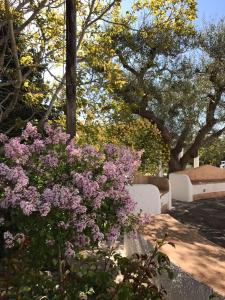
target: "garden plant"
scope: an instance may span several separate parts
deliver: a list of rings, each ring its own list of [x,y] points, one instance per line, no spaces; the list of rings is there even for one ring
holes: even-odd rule
[[[130,259],[124,258],[113,250],[113,246],[118,238],[125,233],[134,235],[139,225],[147,220],[148,216],[140,214],[136,216],[132,214],[135,204],[129,196],[125,186],[130,183],[140,164],[140,153],[112,145],[105,145],[103,150],[99,151],[89,145],[80,147],[62,130],[46,124],[44,135],[40,134],[35,126],[29,123],[19,137],[9,138],[5,135],[1,134],[0,138],[3,145],[4,153],[1,157],[0,170],[0,199],[2,252],[1,257],[0,291],[2,299],[111,299],[136,299],[142,295],[144,299],[163,299],[165,294],[162,288],[157,286],[154,279],[162,269],[169,270],[169,259],[159,251],[160,244],[151,254],[144,256],[135,256]],[[117,280],[119,274],[122,279]]]

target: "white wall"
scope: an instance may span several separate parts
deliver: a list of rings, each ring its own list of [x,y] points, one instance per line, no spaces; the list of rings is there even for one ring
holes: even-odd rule
[[[135,211],[135,213],[139,213],[141,208],[144,213],[156,214],[160,214],[161,212],[161,203],[159,190],[156,186],[149,184],[133,184],[135,185],[130,185],[126,187],[132,199],[137,203]]]
[[[168,210],[170,210],[172,207],[172,200],[171,191],[171,187],[170,190],[166,193],[161,196],[161,205],[167,205]]]
[[[225,182],[221,182],[205,183],[204,182],[200,184],[193,185],[193,194],[196,195],[196,194],[209,193],[225,191]]]
[[[187,175],[183,174],[179,174],[171,173],[169,176],[169,178],[171,186],[172,199],[188,202],[194,201],[193,200],[193,191],[192,184],[189,177]]]

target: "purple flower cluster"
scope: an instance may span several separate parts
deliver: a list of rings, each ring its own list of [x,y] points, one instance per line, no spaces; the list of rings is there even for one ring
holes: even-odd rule
[[[30,156],[29,147],[28,145],[21,143],[21,139],[19,138],[12,138],[6,143],[5,144],[4,151],[5,149],[5,156],[10,159],[14,162],[22,165],[26,164]]]
[[[12,234],[8,231],[7,231],[3,233],[5,234],[4,235],[5,247],[8,248],[13,248],[14,244],[14,238]]]
[[[13,234],[11,232],[7,231],[5,231],[3,236],[4,238],[5,243],[5,247],[9,249],[14,247],[15,245],[15,243],[22,244],[25,240],[25,235],[22,233],[17,233],[14,237]]]
[[[58,166],[59,162],[57,155],[53,154],[55,153],[52,153],[48,154],[42,157],[42,160],[45,165],[49,167],[54,168]]]
[[[28,140],[29,138],[33,138],[35,139],[40,137],[40,134],[39,134],[36,126],[33,126],[30,122],[28,123],[27,124],[27,125],[21,136],[23,138],[21,139]]]
[[[67,258],[68,259],[73,258],[75,255],[74,247],[72,243],[68,241],[65,243],[65,255]]]
[[[0,135],[0,142],[4,143],[5,157],[4,162],[0,163],[0,189],[2,195],[0,199],[0,208],[5,209],[10,207],[18,210],[28,218],[35,216],[45,221],[45,230],[50,230],[43,242],[55,240],[51,235],[52,228],[58,228],[59,234],[63,233],[65,240],[65,253],[67,257],[72,257],[76,248],[83,247],[89,245],[94,245],[101,241],[112,243],[116,240],[122,230],[130,225],[130,215],[134,209],[135,205],[124,186],[131,181],[140,164],[140,153],[133,152],[125,148],[120,148],[113,145],[106,145],[101,152],[89,145],[80,148],[74,141],[69,142],[69,136],[59,128],[55,128],[46,123],[45,128],[46,134],[43,138],[38,132],[37,128],[29,122],[20,137],[8,139],[5,135]],[[7,230],[4,235],[7,249],[13,247],[15,239]]]
[[[0,163],[0,177],[2,182],[0,185],[6,183],[12,183],[14,186],[14,191],[19,191],[29,184],[29,179],[26,174],[24,170],[21,166],[8,167],[6,164],[2,163]]]

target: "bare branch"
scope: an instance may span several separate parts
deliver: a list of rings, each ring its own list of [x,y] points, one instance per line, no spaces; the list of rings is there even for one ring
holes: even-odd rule
[[[89,7],[90,7],[89,9],[89,13],[85,20],[84,25],[83,24],[82,29],[78,40],[77,47],[77,52],[79,49],[81,44],[84,37],[86,31],[88,27],[89,21],[90,23],[91,15],[92,15],[95,3],[96,0],[92,0],[92,1]]]
[[[9,132],[12,132],[15,128],[15,127],[18,125],[14,124],[4,133],[7,135],[11,133]],[[31,116],[24,120],[22,121],[25,123],[29,122],[31,120],[33,120],[31,119],[35,116],[35,112],[33,112],[33,114]]]
[[[16,105],[19,97],[19,90],[17,89],[12,100],[3,113],[3,110],[0,116],[0,122],[1,122],[7,119],[10,113],[12,112]]]
[[[32,22],[39,13],[45,6],[47,2],[47,0],[43,0],[36,9],[35,8],[31,16],[21,25],[17,31],[17,33],[22,32],[20,31],[24,30],[24,28]]]
[[[93,24],[95,23],[103,17],[114,5],[117,1],[118,0],[114,0],[113,2],[108,5],[109,6],[105,8],[100,15],[91,21],[89,22],[87,26],[89,27]]]
[[[25,0],[20,3],[19,4],[16,8],[17,11],[21,10],[24,6],[30,2],[30,0]]]
[[[45,114],[41,120],[40,122],[40,126],[42,127],[48,118],[51,113],[51,112],[53,108],[54,103],[58,97],[59,92],[60,92],[64,85],[65,84],[66,74],[64,74],[62,80],[58,86],[57,87],[55,93],[54,93],[50,102],[47,110]]]
[[[54,79],[56,81],[60,83],[65,80],[63,79],[65,75],[64,74],[62,79],[61,77],[60,79],[51,72],[49,68],[46,68],[46,70]]]
[[[6,97],[1,101],[0,106],[2,109],[3,107],[3,105],[9,98],[10,97],[15,94],[13,93],[15,92],[10,92],[12,93],[7,93]]]
[[[97,17],[92,20],[91,19],[91,15],[93,14],[94,8],[94,7],[96,0],[92,0],[90,7],[89,13],[85,21],[82,29],[80,35],[77,46],[77,50],[79,50],[81,44],[85,34],[88,28],[95,23],[100,20],[101,20],[104,15],[111,10],[111,9],[115,4],[118,1],[116,0],[115,0],[106,7]]]
[[[20,87],[22,83],[22,75],[19,60],[18,56],[18,52],[16,42],[15,36],[13,23],[13,19],[11,14],[8,0],[5,0],[6,14],[7,12],[8,18],[8,26],[9,36],[11,44],[11,47],[12,53],[16,67],[17,75],[17,80],[15,86],[16,88],[20,88]]]

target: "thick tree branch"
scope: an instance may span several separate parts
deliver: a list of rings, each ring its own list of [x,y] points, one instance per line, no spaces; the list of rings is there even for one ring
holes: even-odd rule
[[[177,140],[175,147],[173,148],[171,152],[176,156],[178,156],[178,155],[182,150],[185,144],[186,138],[190,130],[190,124],[186,124],[181,133],[178,139]]]
[[[224,127],[219,130],[215,132],[214,132],[210,135],[206,137],[202,144],[202,146],[204,146],[208,145],[212,142],[217,138],[219,138],[225,131],[225,127]]]
[[[166,144],[170,144],[171,142],[171,135],[168,129],[163,123],[164,123],[163,120],[159,119],[153,112],[142,108],[135,108],[131,111],[135,114],[137,114],[144,118],[148,119],[152,124],[155,124],[160,131],[163,139]]]
[[[216,124],[216,120],[214,115],[217,107],[221,99],[222,92],[220,90],[216,91],[215,96],[210,98],[207,111],[206,114],[206,122],[204,126],[199,130],[192,144],[186,152],[181,159],[181,164],[185,165],[192,158],[196,156],[199,149],[203,144],[206,136],[212,129],[215,124]]]
[[[117,49],[116,52],[116,53],[118,56],[122,65],[126,70],[130,71],[130,72],[138,77],[139,77],[139,73],[132,67],[130,66],[124,57],[122,53],[123,52]]]

